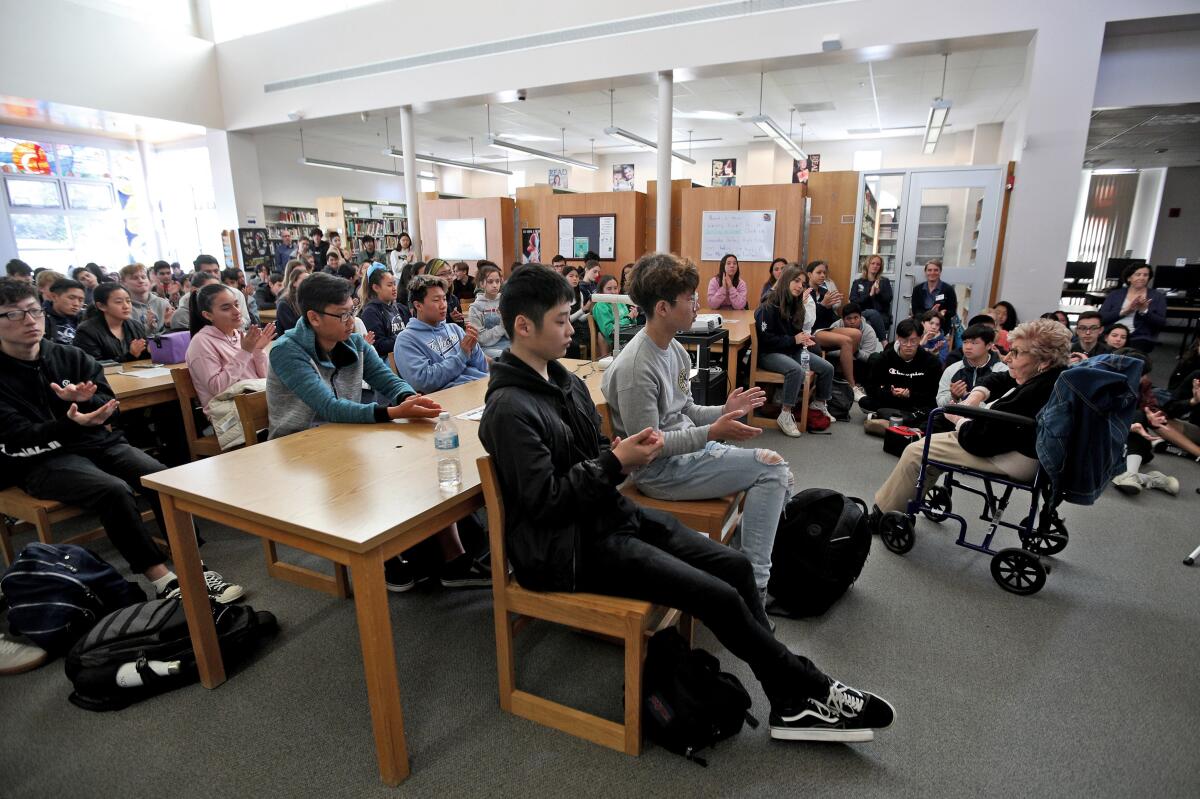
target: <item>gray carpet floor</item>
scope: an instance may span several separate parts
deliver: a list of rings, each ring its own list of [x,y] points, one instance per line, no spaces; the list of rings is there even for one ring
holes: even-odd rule
[[[66,702],[69,689],[60,660],[28,674],[0,679],[0,797],[165,797],[260,796],[317,797],[531,795],[830,796],[1198,796],[1200,783],[1196,760],[1200,712],[1196,659],[1200,651],[1200,570],[1180,563],[1200,541],[1200,465],[1163,455],[1152,465],[1181,479],[1180,497],[1154,492],[1131,498],[1109,491],[1092,507],[1066,506],[1071,543],[1056,559],[1044,591],[1026,599],[1005,593],[991,580],[986,557],[953,545],[952,527],[919,520],[916,547],[901,558],[876,542],[858,584],[829,612],[816,620],[779,620],[778,637],[840,680],[887,696],[899,710],[897,724],[866,745],[821,745],[772,742],[763,726],[718,745],[705,769],[647,743],[641,758],[628,757],[500,712],[498,708],[490,591],[419,590],[390,598],[413,776],[394,790],[378,781],[353,604],[267,578],[258,540],[237,531],[204,525],[206,560],[248,588],[248,602],[277,615],[283,631],[254,661],[213,692],[194,685],[109,715],[86,712]],[[519,685],[616,720],[621,708],[621,655],[615,646],[537,623],[518,637]],[[826,486],[869,499],[895,461],[855,423],[837,423],[830,434],[791,439],[769,430],[755,443],[776,448],[789,459],[800,486]],[[697,639],[751,688],[755,713],[764,724],[769,710],[749,671],[700,627]],[[955,494],[958,508],[979,508],[972,498]],[[124,563],[103,541],[100,554]]]

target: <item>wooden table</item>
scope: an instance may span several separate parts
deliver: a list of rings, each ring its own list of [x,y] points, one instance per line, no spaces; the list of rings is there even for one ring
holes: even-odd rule
[[[134,410],[158,404],[177,401],[177,395],[172,376],[168,374],[149,378],[132,377],[130,373],[141,371],[126,364],[122,364],[128,371],[105,374],[105,377],[119,402],[121,410],[126,411]],[[169,365],[164,368],[172,369],[187,366],[183,363]]]
[[[258,315],[261,322],[265,324],[269,322],[273,322],[276,318],[276,309],[272,308],[273,309],[261,309],[258,311]]]
[[[347,565],[351,572],[366,682],[380,773],[385,784],[396,785],[410,774],[400,698],[392,628],[384,577],[384,563],[484,504],[475,460],[486,453],[478,438],[478,422],[458,420],[462,484],[456,493],[443,493],[438,486],[432,421],[422,420],[367,425],[329,424],[143,477],[144,485],[158,491],[202,685],[214,689],[226,680],[192,526],[193,514]],[[487,379],[431,394],[452,415],[483,405]],[[563,361],[586,379],[594,397],[599,396],[600,372],[588,361]],[[264,484],[263,475],[283,476],[284,490]]]

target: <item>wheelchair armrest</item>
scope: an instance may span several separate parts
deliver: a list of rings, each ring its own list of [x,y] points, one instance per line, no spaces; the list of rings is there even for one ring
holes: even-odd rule
[[[1035,420],[1031,418],[1001,411],[994,410],[980,406],[970,406],[953,404],[940,409],[945,413],[958,415],[970,419],[985,419],[993,421],[1008,423],[1021,426],[1035,426]]]

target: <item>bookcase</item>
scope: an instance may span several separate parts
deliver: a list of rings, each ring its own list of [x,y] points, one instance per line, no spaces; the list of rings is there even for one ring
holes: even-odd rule
[[[353,258],[363,251],[362,238],[369,235],[377,240],[377,251],[383,253],[398,247],[400,234],[408,232],[406,205],[402,203],[389,203],[377,201],[361,201],[337,197],[317,197],[317,212],[320,226],[324,231],[335,230],[342,234],[344,247]]]
[[[949,215],[949,205],[923,205],[920,210],[915,257],[918,263],[924,263],[930,259],[937,258],[944,258],[946,238]]]
[[[282,232],[286,230],[292,234],[293,246],[300,237],[307,234],[318,223],[317,208],[264,205],[264,223],[267,228],[271,254],[274,255],[276,247],[282,240]]]

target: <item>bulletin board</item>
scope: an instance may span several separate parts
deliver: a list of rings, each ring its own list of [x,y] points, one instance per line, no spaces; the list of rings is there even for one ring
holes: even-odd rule
[[[615,261],[616,223],[616,215],[559,215],[558,220],[558,253],[569,260],[580,260],[588,250],[597,253],[602,261]]]

